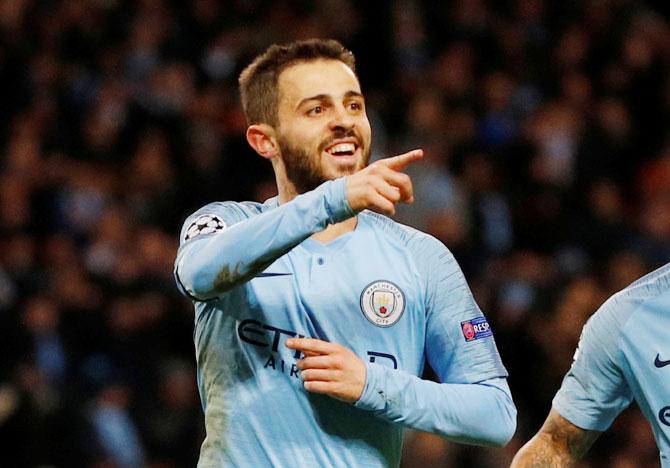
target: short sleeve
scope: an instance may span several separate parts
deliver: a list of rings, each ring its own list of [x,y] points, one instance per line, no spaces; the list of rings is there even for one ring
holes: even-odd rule
[[[617,302],[610,299],[589,320],[583,330],[573,363],[553,401],[553,407],[565,418],[582,429],[602,431],[606,430],[614,420],[632,401],[632,395],[623,375],[621,362],[623,358],[620,348],[622,325],[619,320],[616,308]]]

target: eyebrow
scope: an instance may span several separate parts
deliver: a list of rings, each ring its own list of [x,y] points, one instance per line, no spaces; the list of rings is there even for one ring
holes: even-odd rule
[[[315,100],[318,101],[329,100],[332,98],[331,95],[325,94],[319,94],[309,97],[305,98],[300,101],[296,107],[296,109],[300,108],[304,103]],[[357,97],[364,98],[362,94],[356,91],[350,90],[345,93],[344,97],[346,98]]]

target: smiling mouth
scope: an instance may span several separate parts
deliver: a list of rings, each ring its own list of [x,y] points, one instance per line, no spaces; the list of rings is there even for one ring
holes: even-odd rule
[[[354,155],[358,147],[355,143],[348,142],[346,143],[339,143],[334,145],[324,150],[328,153],[333,156],[339,157],[344,156],[350,156]]]

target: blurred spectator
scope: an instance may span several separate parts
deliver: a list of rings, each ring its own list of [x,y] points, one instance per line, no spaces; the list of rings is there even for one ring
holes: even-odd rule
[[[121,384],[111,383],[100,389],[90,409],[88,421],[92,428],[96,449],[92,458],[95,466],[106,466],[109,462],[113,467],[126,468],[131,468],[144,466],[144,451],[140,441],[138,431],[128,411],[129,401],[129,389]]]
[[[190,465],[199,453],[199,446],[204,436],[204,430],[201,426],[200,415],[201,409],[195,381],[195,374],[191,365],[177,360],[165,361],[160,372],[158,386],[156,393],[158,398],[152,402],[150,410],[144,416],[143,421],[145,428],[147,450],[153,454],[153,459],[162,460],[163,466],[171,466],[178,467]]]

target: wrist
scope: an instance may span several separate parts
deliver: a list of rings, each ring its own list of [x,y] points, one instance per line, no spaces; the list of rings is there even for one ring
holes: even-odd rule
[[[359,398],[355,403],[355,407],[371,411],[381,411],[385,409],[388,403],[388,396],[386,392],[385,377],[385,368],[381,365],[370,363],[366,363],[365,382],[362,392]]]
[[[348,177],[342,177],[337,179],[327,182],[328,186],[326,200],[326,210],[328,214],[328,220],[329,224],[335,224],[346,220],[356,215],[356,211],[351,208],[347,196],[348,189],[347,185]]]

